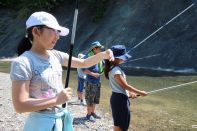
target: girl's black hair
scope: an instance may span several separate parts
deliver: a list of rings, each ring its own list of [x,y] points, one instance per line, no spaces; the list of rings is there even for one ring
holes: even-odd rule
[[[104,73],[106,78],[109,79],[109,71],[113,69],[114,66],[115,68],[116,64],[114,62],[107,60],[105,60],[105,64]]]
[[[32,46],[33,37],[32,32],[33,27],[36,27],[34,26],[29,28],[28,28],[26,33],[28,34],[23,38],[22,38],[17,47],[17,55],[19,56],[25,52],[26,51],[30,50]],[[44,25],[38,25],[40,26],[35,26],[39,28],[40,28],[40,29],[44,27]]]

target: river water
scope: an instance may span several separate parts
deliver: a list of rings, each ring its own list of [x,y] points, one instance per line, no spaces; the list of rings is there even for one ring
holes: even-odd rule
[[[197,83],[193,84],[179,87],[151,94],[145,97],[140,97],[136,99],[132,99],[131,102],[132,117],[130,125],[130,130],[135,131],[193,131],[197,130],[197,89]],[[146,91],[150,91],[158,89],[164,88],[197,80],[197,76],[169,76],[161,77],[139,76],[127,76],[128,83],[139,89],[141,89]],[[108,80],[103,77],[102,80],[101,101],[99,105],[100,107],[104,108],[104,111],[111,113],[109,102],[111,91],[110,86],[109,88]],[[71,72],[70,85],[75,91],[77,86],[76,83],[76,71]]]

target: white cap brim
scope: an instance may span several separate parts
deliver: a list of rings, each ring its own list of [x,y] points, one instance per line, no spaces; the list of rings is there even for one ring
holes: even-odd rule
[[[69,34],[69,29],[65,27],[59,26],[54,26],[46,25],[49,27],[57,30],[60,31],[59,35],[61,36],[65,36]]]

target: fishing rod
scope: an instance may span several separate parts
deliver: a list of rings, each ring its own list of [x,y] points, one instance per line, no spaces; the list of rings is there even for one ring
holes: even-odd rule
[[[162,54],[153,54],[155,55],[151,55],[147,56],[134,59],[132,59],[126,62],[126,63],[140,60],[148,58],[155,57],[160,55]]]
[[[162,26],[148,36],[136,45],[131,49],[129,49],[131,50],[127,52],[129,52],[134,49],[136,48],[147,40],[155,34],[166,26],[173,21],[178,17],[188,10],[196,4],[197,0],[194,0],[194,2],[192,4],[182,11],[177,15],[171,19]]]
[[[155,90],[147,92],[148,94],[152,94],[162,91],[175,88],[180,87],[181,87],[192,84],[197,83],[197,81],[191,81],[193,82],[189,82],[177,85],[168,87]]]
[[[73,49],[75,37],[76,28],[78,15],[78,0],[76,0],[76,6],[74,14],[74,17],[72,30],[71,41],[69,53],[69,57],[67,69],[67,73],[65,87],[66,89],[68,87],[70,74],[71,65],[72,57]],[[65,103],[61,106],[64,108],[66,107],[67,103]]]
[[[197,81],[191,81],[193,82],[189,82],[185,83],[172,86],[164,88],[153,90],[146,93],[151,94],[152,94],[162,91],[171,89],[181,87],[192,84],[197,83]],[[139,94],[136,96],[141,96]],[[133,98],[131,96],[128,98]]]

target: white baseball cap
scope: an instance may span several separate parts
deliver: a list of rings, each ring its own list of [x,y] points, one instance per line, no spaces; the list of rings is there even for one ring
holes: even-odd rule
[[[33,26],[40,25],[46,25],[46,26],[56,30],[59,30],[60,32],[59,36],[60,35],[61,36],[65,36],[69,34],[69,29],[65,27],[60,26],[55,17],[52,15],[46,12],[42,11],[38,12],[36,12],[31,15],[26,22],[26,29],[27,29]]]
[[[85,55],[81,53],[79,53],[78,55],[78,59],[79,58],[81,59],[85,57]]]

